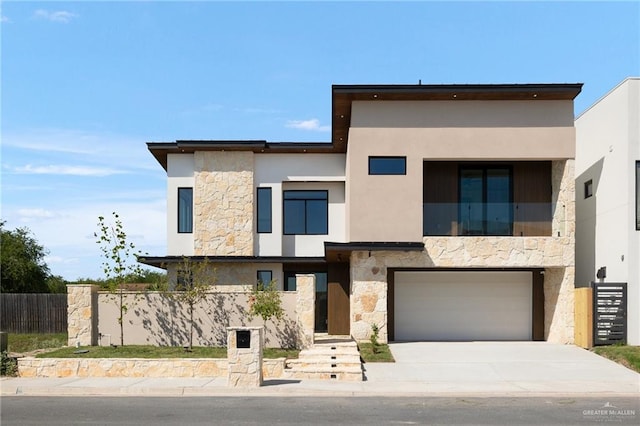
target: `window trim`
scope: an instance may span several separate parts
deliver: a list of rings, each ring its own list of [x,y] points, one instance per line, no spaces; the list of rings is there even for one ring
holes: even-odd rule
[[[257,233],[262,234],[268,234],[272,233],[273,227],[273,222],[272,205],[273,207],[272,188],[270,187],[258,187],[256,197],[256,229]],[[260,219],[261,215],[260,214],[261,210],[260,195],[261,192],[267,192],[269,197],[269,207],[268,205],[269,219],[268,230],[263,230],[260,225],[261,223]]]
[[[407,174],[407,169],[406,156],[368,156],[368,175],[378,176],[381,175],[385,176],[388,175],[398,175],[398,176]],[[403,160],[403,167],[401,172],[376,172],[372,171],[372,160],[397,160],[399,159]]]
[[[636,160],[636,231],[640,231],[640,160]]]
[[[584,199],[587,199],[592,197],[593,195],[593,181],[594,180],[590,179],[585,182],[584,183]]]
[[[177,190],[177,234],[189,234],[193,233],[194,211],[193,187],[178,187]],[[189,224],[190,224],[189,230],[181,230],[181,199],[180,194],[182,190],[189,190],[191,193],[191,199],[190,212],[191,216]]]
[[[320,189],[297,189],[293,190],[283,190],[282,205],[283,206],[282,213],[282,227],[283,235],[329,235],[329,191]],[[312,200],[322,200],[320,199],[297,199],[298,201],[301,200],[305,201],[305,214],[304,218],[305,222],[304,224],[305,232],[303,233],[291,233],[286,231],[285,221],[286,221],[286,213],[285,205],[287,200],[286,193],[292,193],[294,192],[323,192],[326,197],[326,233],[309,233],[307,230],[307,223],[306,219],[307,207],[307,201]]]

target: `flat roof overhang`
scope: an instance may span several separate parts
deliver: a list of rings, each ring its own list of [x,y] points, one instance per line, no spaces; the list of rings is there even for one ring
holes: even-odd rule
[[[325,258],[327,262],[349,262],[352,251],[424,251],[424,243],[420,242],[351,242],[345,243],[325,242]]]
[[[197,151],[250,151],[256,153],[333,153],[338,152],[333,144],[329,142],[268,142],[265,140],[178,140],[174,142],[147,142],[148,149],[165,170],[167,170],[167,154],[193,153]]]
[[[139,256],[137,262],[164,269],[170,264],[178,264],[185,261],[186,258],[188,261],[197,262],[222,263],[299,263],[310,264],[315,263],[322,264],[326,263],[325,257],[303,257],[259,256]]]
[[[528,100],[532,101],[549,100],[573,100],[581,91],[583,83],[566,83],[562,84],[483,84],[403,85],[332,85],[332,141],[338,150],[345,153],[348,140],[348,133],[351,121],[352,101],[413,101],[418,100],[427,101],[458,100]]]

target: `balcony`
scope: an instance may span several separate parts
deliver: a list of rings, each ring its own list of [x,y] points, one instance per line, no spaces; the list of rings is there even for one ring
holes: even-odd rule
[[[552,236],[552,203],[423,203],[423,236],[430,236]]]

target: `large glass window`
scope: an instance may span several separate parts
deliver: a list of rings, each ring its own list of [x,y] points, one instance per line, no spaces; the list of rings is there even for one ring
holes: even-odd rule
[[[369,159],[369,175],[406,175],[406,157],[379,157],[371,156]]]
[[[328,234],[328,191],[324,190],[291,190],[284,191],[283,198],[284,207],[283,210],[284,234],[291,235],[324,235]]]
[[[461,167],[460,172],[460,182],[459,227],[460,235],[512,235],[513,224],[511,170],[507,167]]]
[[[272,233],[272,192],[271,188],[261,188],[263,187],[257,189],[257,233]]]
[[[178,188],[178,233],[193,233],[193,188]]]

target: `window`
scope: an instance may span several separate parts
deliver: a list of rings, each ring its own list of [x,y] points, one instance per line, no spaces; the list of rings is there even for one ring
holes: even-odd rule
[[[406,157],[369,157],[369,175],[406,175]]]
[[[512,235],[513,222],[512,205],[512,175],[510,167],[478,167],[473,166],[469,167],[461,167],[459,185],[460,189],[459,220],[460,235]]]
[[[178,188],[178,233],[193,233],[193,188]]]
[[[272,233],[272,192],[271,188],[257,188],[257,233]]]
[[[257,273],[257,281],[258,285],[268,285],[272,280],[272,271],[270,270],[258,270]]]
[[[284,191],[283,210],[284,234],[289,235],[328,235],[328,191],[324,190],[290,190]]]
[[[591,197],[592,195],[593,197],[593,184],[592,180],[588,180],[588,181],[584,183],[584,198],[586,199]]]
[[[640,161],[636,161],[636,230],[640,230]]]

